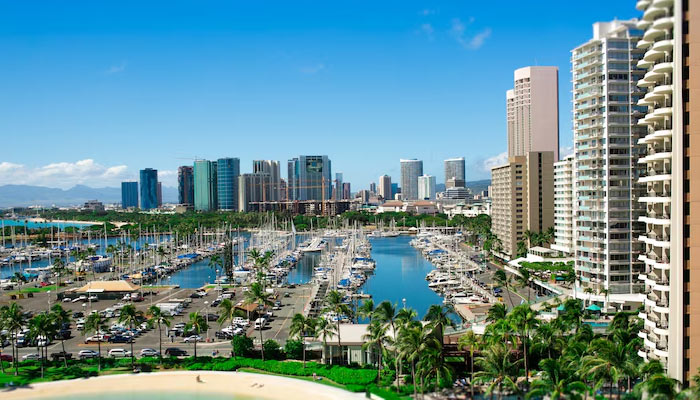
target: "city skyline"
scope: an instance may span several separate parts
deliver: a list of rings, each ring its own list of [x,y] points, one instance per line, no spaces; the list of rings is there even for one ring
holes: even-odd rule
[[[186,8],[172,7],[155,27],[146,22],[162,10],[155,4],[148,5],[132,24],[124,24],[129,5],[117,12],[105,4],[77,9],[44,7],[37,10],[22,4],[13,4],[1,18],[0,47],[14,63],[0,66],[0,72],[12,77],[0,98],[0,103],[7,112],[0,126],[12,148],[23,148],[46,137],[65,137],[71,140],[56,143],[51,159],[35,154],[6,154],[0,163],[0,184],[30,184],[66,188],[79,184],[116,187],[122,181],[137,179],[139,170],[147,165],[157,169],[163,185],[176,188],[177,168],[185,157],[214,159],[232,152],[246,166],[256,159],[286,160],[294,154],[327,154],[345,174],[345,180],[363,189],[380,173],[399,176],[398,159],[415,157],[424,160],[425,172],[441,179],[443,159],[465,156],[468,181],[489,178],[490,167],[503,161],[505,147],[502,93],[512,86],[512,70],[529,65],[553,65],[559,67],[560,147],[571,147],[569,49],[588,38],[590,21],[636,17],[633,1],[601,2],[604,6],[570,12],[575,6],[549,2],[503,8],[442,3],[431,7],[418,3],[377,6],[369,19],[357,18],[363,7],[346,10],[351,15],[341,16],[333,6],[292,9],[284,4],[269,17],[282,22],[277,30],[262,33],[255,25],[263,11],[254,5],[228,6],[216,11],[227,19],[210,14],[189,20]],[[353,162],[361,151],[377,160],[371,167]],[[286,99],[298,92],[309,93],[296,100],[295,115],[290,115]],[[351,34],[357,38],[338,51],[329,44]],[[230,39],[236,35],[259,44],[259,52]],[[189,141],[190,136],[202,134],[218,142],[216,150],[206,141]],[[420,140],[437,132],[444,139],[416,146]],[[271,138],[276,144],[261,150],[257,137]],[[533,40],[513,44],[512,36],[523,32]],[[382,95],[368,102],[367,92],[375,84]],[[386,56],[370,59],[377,46],[390,49]],[[271,74],[276,77],[271,86],[260,81]],[[180,54],[191,54],[191,61],[180,64]],[[475,141],[479,141],[480,152],[469,152]],[[135,44],[133,35],[142,35],[146,38]],[[50,61],[38,64],[32,54]],[[34,88],[30,103],[25,88]],[[565,22],[551,15],[568,14]],[[371,138],[377,146],[364,146]],[[31,14],[33,23],[22,23]],[[416,67],[416,56],[425,61]],[[398,135],[406,140],[388,141]],[[110,14],[109,22],[98,16]],[[177,41],[192,34],[194,39]],[[477,98],[466,93],[480,92]],[[220,151],[228,146],[236,151]]]

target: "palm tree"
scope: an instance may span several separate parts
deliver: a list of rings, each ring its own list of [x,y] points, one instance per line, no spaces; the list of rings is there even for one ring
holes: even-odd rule
[[[123,307],[120,315],[118,321],[123,324],[127,324],[132,331],[134,327],[142,318],[142,312],[136,310],[135,305],[129,304]],[[133,350],[133,337],[130,341],[131,359],[131,364],[132,370],[134,367],[135,356]]]
[[[526,230],[523,232],[523,236],[527,241],[527,248],[533,247],[533,243],[536,233],[532,231],[528,230]]]
[[[303,367],[305,368],[306,359],[305,342],[305,338],[309,333],[314,331],[316,320],[310,317],[306,317],[302,314],[298,313],[293,316],[290,327],[290,336],[297,336],[302,343],[303,363]]]
[[[86,320],[85,325],[84,334],[93,333],[99,335],[103,332],[107,330],[106,321],[101,317],[100,313],[90,313]],[[100,339],[97,341],[98,345],[98,373],[101,369],[101,344],[102,340]]]
[[[417,366],[420,372],[421,378],[421,388],[423,393],[423,389],[425,380],[429,382],[431,377],[435,376],[435,388],[436,392],[440,389],[443,377],[447,377],[447,381],[451,379],[452,369],[446,362],[442,352],[442,345],[437,341],[430,341],[424,348],[422,352]]]
[[[509,304],[513,304],[512,303],[511,297],[509,289],[510,283],[511,281],[504,270],[500,269],[494,272],[493,281],[503,288],[506,293],[508,297]]]
[[[324,352],[327,347],[327,340],[332,337],[336,334],[337,330],[336,326],[327,319],[322,317],[318,317],[315,322],[314,337],[322,339]]]
[[[373,349],[378,356],[377,367],[377,383],[379,384],[381,376],[382,358],[385,348],[385,344],[388,338],[386,334],[388,326],[380,321],[376,320],[370,324],[368,328],[368,333],[362,336],[363,343],[362,350]]]
[[[531,277],[530,271],[522,267],[519,271],[520,275],[515,275],[516,282],[518,286],[523,289],[526,289],[527,293],[527,300],[530,304],[530,294],[531,292],[529,288],[530,283],[532,278]]]
[[[257,304],[259,308],[263,308],[271,305],[270,294],[267,293],[260,282],[254,282],[249,289],[245,294],[244,303],[249,305],[252,304]],[[264,361],[263,330],[261,326],[259,330],[260,335],[261,353],[261,357]]]
[[[431,345],[431,342],[438,342],[434,336],[431,327],[418,324],[412,325],[406,324],[401,327],[399,338],[397,345],[399,350],[400,357],[411,363],[411,371],[414,390],[414,398],[417,398],[417,389],[416,364],[420,358],[424,348]]]
[[[340,355],[340,364],[343,365],[343,359],[341,343],[340,327],[341,315],[350,315],[351,313],[350,307],[343,301],[343,296],[338,290],[333,290],[328,292],[325,299],[326,305],[326,311],[333,311],[336,315],[336,320],[337,330],[336,334],[338,342],[338,346]]]
[[[659,373],[652,375],[646,380],[638,384],[635,389],[642,398],[652,400],[672,400],[676,398],[679,392],[680,384],[677,380],[671,378],[662,373]]]
[[[162,363],[162,326],[170,327],[173,317],[168,313],[164,313],[158,306],[152,305],[147,309],[147,314],[150,318],[149,325],[157,324],[158,328],[159,350],[159,358]]]
[[[468,330],[464,335],[459,338],[458,343],[460,348],[469,348],[470,368],[470,384],[471,398],[474,399],[474,352],[475,348],[479,346],[480,342],[480,338],[472,330]]]
[[[53,260],[51,268],[53,273],[57,276],[57,291],[58,291],[61,285],[61,277],[62,275],[65,271],[65,264],[62,258],[57,258]]]
[[[430,322],[433,328],[435,334],[441,346],[443,345],[444,335],[444,331],[447,326],[455,328],[455,324],[453,320],[449,318],[449,315],[455,311],[450,306],[440,305],[431,305],[423,319]]]
[[[15,376],[18,376],[18,356],[19,354],[17,346],[17,339],[19,332],[23,329],[26,319],[21,306],[14,302],[7,306],[3,306],[0,309],[0,319],[5,330],[9,332],[11,339],[12,347],[13,363],[15,370]]]
[[[541,361],[539,365],[542,372],[541,376],[533,382],[531,387],[526,396],[527,399],[538,399],[547,397],[552,400],[567,399],[587,392],[587,387],[584,383],[577,379],[574,369],[570,368],[567,363],[557,359],[548,358]]]
[[[40,352],[40,359],[41,377],[44,378],[44,362],[48,355],[48,345],[49,339],[55,336],[56,332],[56,325],[49,315],[42,313],[36,315],[30,319],[28,323],[29,329],[29,337],[37,343],[37,348]],[[44,345],[39,350],[39,343],[43,341]]]
[[[195,336],[194,341],[194,358],[197,359],[197,349],[198,335],[202,332],[206,332],[208,329],[208,325],[206,317],[198,312],[193,312],[189,314],[189,320],[185,327],[186,331],[193,332]]]
[[[487,312],[487,317],[486,321],[491,322],[496,322],[500,320],[504,320],[508,313],[506,305],[502,303],[497,303],[491,306]]]
[[[52,306],[51,311],[51,317],[56,325],[59,329],[63,324],[69,324],[71,320],[70,313],[66,310],[58,303],[57,303]],[[65,348],[64,338],[62,334],[60,340],[61,341],[62,351],[65,356]],[[67,367],[67,357],[63,356],[64,363],[64,367],[68,368]]]
[[[396,343],[397,339],[397,331],[395,326],[396,316],[396,307],[388,301],[383,301],[376,308],[374,313],[377,320],[384,324],[391,327],[393,336],[393,342]],[[397,380],[399,376],[397,354],[396,346],[394,344],[393,349],[395,364],[395,369]],[[398,383],[397,385],[397,391],[398,389]]]
[[[531,309],[529,304],[523,304],[513,309],[509,315],[510,322],[518,333],[523,350],[523,358],[525,371],[526,385],[530,384],[529,383],[528,347],[526,346],[530,339],[530,333],[537,327],[539,322],[536,317],[536,312]]]
[[[533,350],[541,354],[545,352],[547,353],[547,358],[553,358],[553,354],[561,348],[563,344],[563,340],[555,324],[549,323],[543,323],[538,326],[535,333],[536,339],[533,344]]]
[[[374,313],[374,303],[372,299],[365,299],[360,306],[357,311],[358,316],[362,318],[368,318],[370,323],[372,322],[372,318]]]
[[[488,385],[487,387],[486,394],[490,394],[492,399],[494,389],[498,389],[498,400],[502,398],[504,388],[514,391],[518,390],[514,377],[518,376],[519,365],[522,360],[512,360],[510,350],[504,344],[496,343],[485,350],[480,357],[476,358],[476,363],[480,370],[475,373],[475,382],[481,382]]]
[[[222,258],[218,255],[214,255],[210,257],[208,265],[215,273],[218,278],[218,268],[222,266],[223,265]]]

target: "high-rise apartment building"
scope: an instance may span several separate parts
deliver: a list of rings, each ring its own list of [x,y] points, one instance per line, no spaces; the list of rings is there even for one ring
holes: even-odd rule
[[[527,229],[532,232],[544,232],[554,224],[553,180],[553,152],[531,152],[524,156],[509,157],[508,164],[492,168],[492,207],[491,211],[492,225],[492,231],[501,242],[501,248],[496,250],[511,258],[516,258],[518,251],[518,242],[524,241],[524,233]]]
[[[635,103],[643,94],[635,83],[644,75],[637,66],[637,61],[642,58],[644,52],[635,48],[642,32],[635,27],[636,21],[617,21],[593,24],[593,38],[572,50],[574,139],[574,230],[575,270],[577,277],[575,294],[580,298],[599,302],[600,305],[623,304],[626,309],[636,308],[640,304],[643,287],[635,279],[644,266],[639,257],[641,246],[635,239],[643,227],[639,220],[642,210],[638,201],[641,188],[637,181],[639,175],[638,158],[644,147],[639,145],[640,129],[636,124],[642,110]],[[586,288],[593,290],[593,294],[586,293]]]
[[[436,195],[436,188],[435,190],[436,182],[436,177],[431,175],[423,175],[418,177],[418,199],[423,200],[434,200]]]
[[[645,286],[644,308],[639,315],[644,321],[644,327],[640,334],[645,346],[639,354],[646,360],[656,359],[666,365],[669,376],[687,385],[700,366],[700,261],[700,156],[700,74],[700,59],[700,3],[693,0],[639,0],[636,7],[644,13],[636,27],[645,31],[636,47],[646,52],[636,65],[647,72],[637,85],[647,90],[645,95],[637,104],[647,108],[646,115],[637,122],[646,129],[640,143],[646,146],[646,155],[638,161],[645,169],[645,174],[639,180],[645,191],[639,199],[646,212],[640,219],[645,225],[644,233],[638,238],[644,247],[640,260],[645,264],[645,270],[638,277]]]
[[[342,187],[342,199],[350,199],[351,197],[351,186],[350,182],[343,182]]]
[[[124,209],[131,208],[135,208],[139,206],[138,197],[139,199],[139,189],[138,182],[121,182],[122,208]]]
[[[221,158],[216,161],[216,190],[217,208],[220,210],[238,210],[238,189],[240,170],[240,160],[237,158]]]
[[[157,201],[158,207],[160,207],[164,204],[163,203],[162,182],[158,182],[157,185]]]
[[[375,182],[371,182],[369,188],[369,192],[375,194],[377,193],[377,184]]]
[[[194,187],[193,166],[180,166],[178,169],[178,203],[184,205],[194,205]]]
[[[384,175],[379,177],[378,193],[384,200],[388,200],[392,199],[392,186],[391,177],[387,175]]]
[[[332,189],[331,172],[331,160],[325,155],[317,156],[301,156],[288,161],[288,183],[294,196],[293,200],[327,200],[331,198]]]
[[[445,178],[446,183],[451,179],[457,184],[461,184],[464,188],[465,174],[465,160],[463,156],[458,158],[453,158],[444,160]],[[458,187],[457,185],[452,187]]]
[[[195,160],[193,169],[194,181],[194,207],[196,211],[210,211],[218,209],[217,163],[216,161],[202,160]]]
[[[560,161],[554,163],[554,170],[553,174],[554,186],[554,242],[551,246],[551,248],[560,252],[567,256],[572,256],[574,252],[573,231],[574,204],[573,195],[573,171],[574,157],[572,153]]]
[[[421,160],[413,159],[400,159],[401,167],[401,184],[402,198],[405,200],[414,200],[418,199],[418,177],[423,175],[423,163]]]
[[[239,175],[239,184],[238,203],[239,207],[238,211],[245,212],[251,210],[250,202],[260,202],[269,201],[264,199],[270,198],[272,189],[268,184],[270,178],[269,174],[263,173],[247,173]]]
[[[535,152],[552,151],[556,162],[559,158],[559,129],[558,106],[558,68],[551,66],[531,66],[514,70],[514,88],[506,92],[507,115],[508,156],[524,156],[529,152]]]
[[[266,198],[262,201],[279,201],[281,197],[281,192],[280,181],[281,181],[279,161],[271,160],[253,160],[253,173],[262,173],[268,175],[268,179],[265,185],[269,187],[270,198]]]
[[[158,198],[157,194],[158,188],[158,174],[156,169],[147,168],[140,171],[140,200],[142,210],[150,210],[158,207]]]

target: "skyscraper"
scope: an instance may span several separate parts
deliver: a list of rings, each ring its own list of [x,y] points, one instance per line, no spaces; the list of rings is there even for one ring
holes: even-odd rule
[[[502,243],[501,251],[511,258],[516,258],[518,254],[518,242],[525,242],[524,233],[527,229],[532,232],[543,232],[553,226],[554,207],[553,196],[553,152],[531,152],[524,156],[509,157],[508,164],[492,168],[492,207],[491,211],[492,231]]]
[[[638,316],[644,321],[644,329],[639,334],[645,346],[640,353],[646,360],[657,359],[666,365],[669,376],[687,385],[700,366],[700,281],[698,277],[700,273],[700,190],[700,131],[699,127],[700,77],[698,73],[700,65],[700,4],[695,0],[677,1],[637,1],[637,8],[644,13],[636,28],[645,30],[643,37],[636,46],[646,52],[636,65],[648,71],[638,83],[648,93],[636,104],[647,108],[645,116],[637,122],[647,130],[640,142],[646,146],[646,155],[638,161],[647,170],[639,180],[644,190],[638,201],[645,205],[646,213],[640,219],[645,225],[644,233],[637,238],[645,248],[640,257],[646,268],[639,278],[645,287],[644,307]]]
[[[507,114],[508,156],[524,156],[529,152],[553,151],[554,160],[558,162],[559,156],[558,80],[558,68],[550,66],[533,66],[517,69],[514,73],[514,89],[508,90],[506,94]]]
[[[458,158],[453,158],[444,160],[445,178],[446,184],[450,179],[454,179],[455,182],[461,182],[461,186],[464,187],[465,175],[465,160],[463,156]]]
[[[331,162],[326,155],[310,156],[306,156],[302,155],[295,159],[294,172],[294,178],[298,185],[298,200],[325,200],[330,199],[332,190],[331,171]]]
[[[351,198],[351,186],[350,182],[343,182],[342,189],[342,199],[347,200]]]
[[[178,169],[178,203],[184,205],[194,205],[194,189],[193,166],[180,166]]]
[[[195,160],[193,169],[194,181],[194,206],[196,211],[208,211],[217,210],[218,204],[217,164],[215,161],[201,160]]]
[[[262,200],[265,201],[279,201],[281,197],[280,190],[280,182],[281,178],[279,161],[271,160],[253,160],[253,173],[260,173],[267,174],[267,180],[264,184],[269,187],[269,193],[270,197]]]
[[[238,177],[240,174],[240,160],[237,158],[221,158],[216,161],[216,172],[217,208],[221,210],[238,210],[238,188],[239,182]]]
[[[554,163],[554,242],[551,246],[552,249],[559,251],[568,256],[572,256],[574,252],[573,231],[573,227],[574,213],[573,208],[574,204],[573,195],[573,170],[574,158],[572,154],[559,161]]]
[[[239,197],[238,202],[239,206],[238,211],[245,212],[251,210],[250,203],[268,201],[264,199],[271,197],[271,187],[267,183],[270,179],[269,174],[263,173],[248,173],[239,175]]]
[[[158,182],[157,185],[157,201],[158,207],[161,207],[163,205],[162,186],[162,182]]]
[[[401,167],[401,192],[404,200],[414,200],[418,199],[418,177],[423,175],[423,163],[421,160],[413,159],[400,159]]]
[[[392,199],[392,186],[391,177],[387,175],[382,175],[384,176],[379,177],[379,184],[378,188],[379,194],[383,199],[388,200]]]
[[[369,192],[372,193],[376,194],[377,192],[377,184],[375,182],[371,182],[369,188]]]
[[[141,210],[150,210],[158,207],[157,188],[158,178],[158,174],[156,169],[147,168],[140,171],[140,190]]]
[[[139,195],[138,194],[139,191],[138,182],[121,182],[122,208],[125,209],[139,206],[138,199]]]
[[[288,177],[287,182],[287,193],[288,201],[292,201],[299,200],[299,158],[294,158],[287,161],[287,173]]]
[[[641,245],[633,239],[644,229],[639,221],[642,211],[639,201],[641,186],[636,182],[639,175],[638,158],[644,147],[638,143],[641,129],[636,123],[642,111],[634,102],[645,95],[635,84],[644,74],[636,65],[644,52],[635,48],[637,41],[641,39],[641,32],[636,27],[636,21],[600,22],[593,25],[593,38],[572,50],[574,134],[574,231],[575,271],[578,278],[575,293],[579,298],[597,302],[605,308],[611,302],[635,308],[640,304],[643,287],[635,278],[643,269],[643,262],[639,260]],[[587,287],[596,293],[592,296],[585,292]],[[607,295],[601,294],[606,289]]]
[[[436,180],[435,176],[429,175],[423,175],[418,178],[418,198],[422,200],[435,200],[436,191],[435,190]]]

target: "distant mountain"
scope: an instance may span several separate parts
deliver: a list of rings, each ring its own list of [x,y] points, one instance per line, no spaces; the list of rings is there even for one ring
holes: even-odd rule
[[[483,180],[473,181],[469,181],[465,182],[465,186],[471,189],[472,193],[476,194],[480,194],[482,191],[487,190],[489,185],[491,185],[491,180],[489,179],[485,179]]]
[[[89,200],[98,200],[104,203],[117,203],[121,202],[121,188],[108,187],[100,188],[94,188],[82,185],[77,185],[72,188],[66,190],[39,186],[21,185],[5,185],[0,187],[0,207],[17,207],[37,205],[46,206],[56,205],[57,206],[66,206],[79,205]],[[163,202],[177,202],[177,188],[163,186]]]

